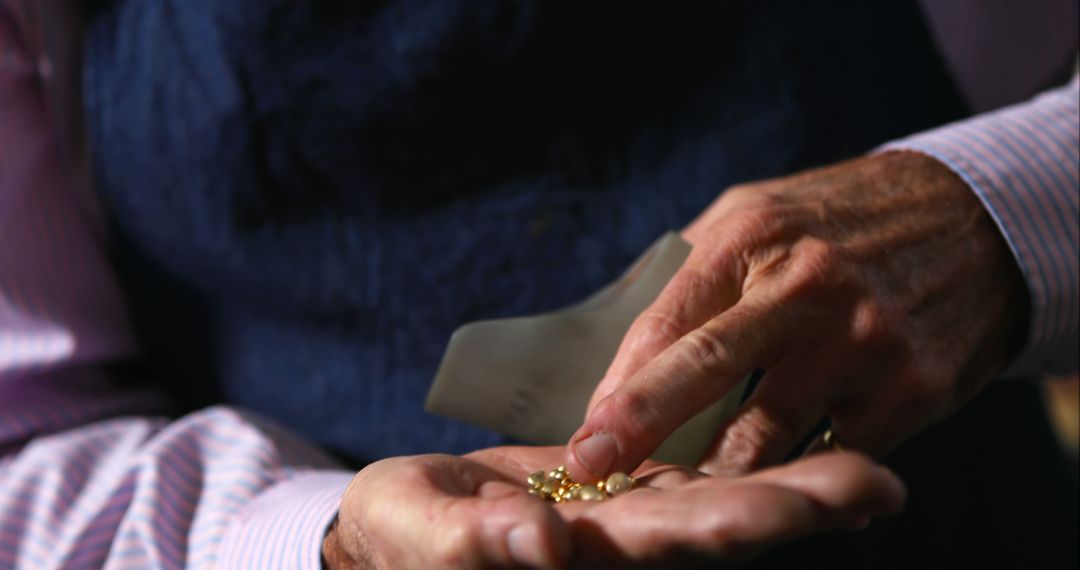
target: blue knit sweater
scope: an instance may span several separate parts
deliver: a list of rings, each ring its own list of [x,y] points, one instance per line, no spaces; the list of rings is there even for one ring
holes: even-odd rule
[[[837,2],[824,7],[802,2],[681,2],[661,8],[640,3],[479,0],[364,2],[261,0],[130,0],[102,3],[87,34],[85,96],[100,191],[114,219],[117,265],[127,287],[148,361],[192,404],[224,399],[271,415],[321,443],[360,460],[421,451],[462,451],[498,442],[500,436],[423,413],[423,398],[451,331],[469,320],[535,312],[575,302],[610,279],[662,232],[685,225],[727,186],[858,153],[884,140],[956,117],[963,111],[938,61],[914,3]]]

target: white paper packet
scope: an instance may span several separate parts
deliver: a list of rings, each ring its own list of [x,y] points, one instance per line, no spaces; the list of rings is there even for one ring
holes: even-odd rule
[[[633,320],[654,300],[686,259],[692,246],[670,231],[653,244],[621,277],[575,307],[533,316],[473,322],[460,327],[452,336],[426,401],[426,411],[490,429],[527,442],[541,445],[564,444],[582,423],[588,401],[609,365]],[[691,465],[699,459],[721,423],[736,410],[746,386],[746,378],[723,398],[690,420],[670,436],[652,457],[659,461]]]

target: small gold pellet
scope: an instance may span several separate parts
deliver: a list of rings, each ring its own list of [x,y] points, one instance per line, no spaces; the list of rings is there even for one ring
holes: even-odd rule
[[[594,485],[584,485],[579,489],[578,494],[580,500],[591,501],[598,501],[605,500],[607,497],[605,493]]]
[[[604,490],[612,495],[618,495],[630,490],[633,482],[630,476],[621,472],[617,472],[609,476],[605,484]]]
[[[537,471],[530,474],[527,479],[530,494],[548,501],[559,503],[582,500],[595,501],[601,501],[624,493],[632,488],[635,482],[634,478],[624,473],[614,473],[606,480],[599,481],[594,484],[584,485],[573,480],[567,472],[565,466],[560,466],[548,471]]]
[[[538,471],[533,473],[528,476],[528,482],[530,487],[537,488],[543,483],[546,478],[546,473],[543,471]]]

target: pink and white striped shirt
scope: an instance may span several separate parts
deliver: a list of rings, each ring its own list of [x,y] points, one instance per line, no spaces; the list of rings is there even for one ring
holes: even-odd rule
[[[40,33],[43,1],[0,3],[0,568],[319,568],[321,541],[352,473],[338,470],[329,458],[264,420],[229,408],[211,408],[174,421],[152,415],[165,409],[155,394],[113,386],[99,365],[131,355],[134,347],[118,288],[103,251],[102,227],[71,149],[58,145],[59,98],[49,91],[63,80],[48,53],[51,39]],[[71,7],[62,2],[51,2],[58,11]]]
[[[337,470],[331,460],[266,420],[226,407],[210,408],[173,421],[155,415],[164,405],[153,393],[112,385],[100,365],[132,355],[134,348],[121,297],[104,255],[101,224],[87,188],[78,145],[70,144],[72,96],[64,57],[73,40],[42,34],[41,10],[62,15],[72,4],[63,0],[0,0],[0,567],[41,568],[320,567],[320,542],[351,473]],[[1075,369],[1078,319],[1078,209],[1080,157],[1077,79],[1067,86],[1027,103],[885,146],[918,150],[942,160],[967,181],[984,202],[1012,247],[1032,295],[1030,342],[1013,369],[1035,372],[1055,366]]]

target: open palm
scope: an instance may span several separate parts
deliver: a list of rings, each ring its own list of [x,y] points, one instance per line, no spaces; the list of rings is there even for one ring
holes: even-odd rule
[[[563,447],[497,447],[462,456],[430,455],[391,458],[372,464],[359,473],[345,493],[327,560],[331,567],[376,568],[441,568],[568,567],[669,566],[673,561],[744,558],[770,546],[817,531],[864,525],[871,517],[898,511],[904,500],[904,487],[892,473],[855,453],[832,453],[809,457],[787,465],[739,477],[714,477],[683,467],[647,462],[637,471],[638,485],[630,492],[605,502],[546,503],[528,493],[524,482],[528,473],[554,467],[565,456]]]

